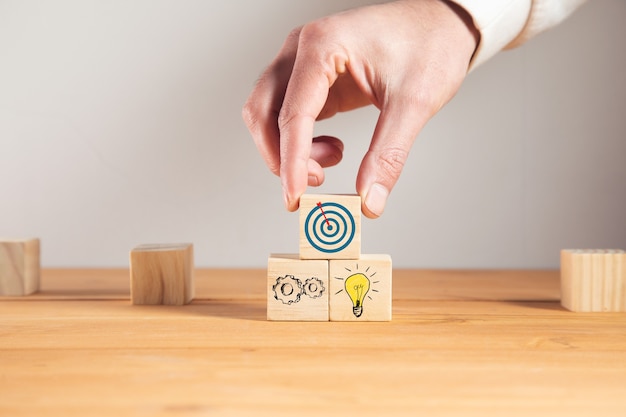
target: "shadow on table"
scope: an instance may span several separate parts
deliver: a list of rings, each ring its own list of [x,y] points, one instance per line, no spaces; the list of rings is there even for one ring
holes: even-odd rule
[[[509,304],[525,308],[556,311],[563,312],[568,311],[561,306],[560,302],[550,301],[525,301],[519,300],[521,301],[506,301],[507,304]]]
[[[239,319],[245,320],[266,321],[266,302],[259,300],[219,300],[204,299],[200,300],[195,300],[190,304],[183,307],[182,309],[185,313],[190,314],[215,317]]]

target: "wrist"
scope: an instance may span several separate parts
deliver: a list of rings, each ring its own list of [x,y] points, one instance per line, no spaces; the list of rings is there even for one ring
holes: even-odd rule
[[[472,17],[464,8],[453,1],[449,0],[442,0],[442,2],[448,6],[456,15],[461,21],[464,25],[469,35],[473,41],[473,48],[470,60],[472,59],[480,43],[480,39],[481,37],[480,32],[476,26]]]

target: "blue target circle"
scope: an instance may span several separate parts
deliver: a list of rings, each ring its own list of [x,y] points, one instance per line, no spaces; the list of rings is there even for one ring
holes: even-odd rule
[[[338,222],[334,219],[329,219],[327,225],[322,227],[321,230],[324,236],[328,237],[332,237],[337,235],[339,228]]]
[[[340,217],[341,225],[334,216],[339,213],[330,211],[325,213],[327,218],[319,219],[322,223],[313,223],[313,232],[316,242],[323,242],[327,246],[334,246],[340,243],[346,237],[347,233],[348,225],[344,217]],[[322,237],[318,236],[319,229],[314,225],[319,224],[321,231]],[[335,231],[332,233],[324,233],[327,229]]]
[[[307,216],[305,221],[304,228],[305,235],[310,245],[320,252],[329,253],[335,253],[343,250],[350,245],[354,237],[356,227],[354,219],[352,215],[343,205],[332,202],[319,204],[310,211]]]
[[[331,238],[337,236],[340,230],[340,226],[336,219],[332,218],[334,219],[328,219],[327,225],[321,227],[321,233],[327,238]],[[345,229],[346,226],[345,221],[343,223]]]

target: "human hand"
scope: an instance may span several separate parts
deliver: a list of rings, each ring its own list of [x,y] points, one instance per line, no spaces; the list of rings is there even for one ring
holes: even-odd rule
[[[280,176],[287,210],[293,211],[298,208],[299,198],[306,190],[307,185],[316,186],[324,182],[324,168],[335,165],[342,159],[343,145],[339,139],[327,136],[313,138],[313,122],[373,103],[380,111],[369,149],[363,159],[357,177],[356,188],[363,201],[362,211],[367,217],[374,218],[382,214],[389,194],[397,181],[416,137],[428,120],[452,98],[465,78],[469,63],[478,43],[479,35],[465,11],[454,4],[438,0],[403,0],[351,10],[314,21],[291,32],[275,59],[262,75],[243,108],[243,117],[265,162],[273,173]]]

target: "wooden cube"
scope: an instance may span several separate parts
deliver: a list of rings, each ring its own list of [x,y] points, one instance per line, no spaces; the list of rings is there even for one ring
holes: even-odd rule
[[[330,321],[390,321],[392,317],[392,261],[390,255],[363,255],[357,260],[331,260],[329,275],[330,286],[329,303]]]
[[[267,301],[267,319],[274,321],[329,321],[328,286],[328,260],[300,260],[297,254],[287,255],[272,254],[268,260]]]
[[[561,305],[569,310],[577,312],[626,312],[626,253],[622,250],[561,250]]]
[[[140,245],[133,249],[130,254],[131,298],[132,304],[139,305],[143,304],[154,305],[181,305],[189,303],[193,298],[194,293],[193,268],[193,245],[188,243],[181,244],[158,244]]]
[[[19,296],[28,295],[38,291],[40,282],[40,239],[0,239],[0,295],[9,296]]]
[[[300,198],[300,238],[299,251],[301,259],[359,259],[361,250],[361,198],[357,195],[305,195]]]

